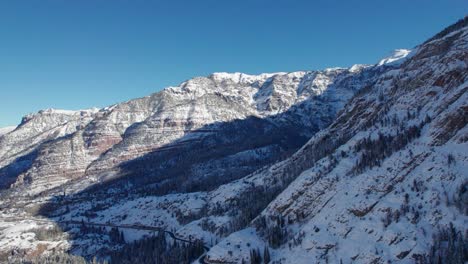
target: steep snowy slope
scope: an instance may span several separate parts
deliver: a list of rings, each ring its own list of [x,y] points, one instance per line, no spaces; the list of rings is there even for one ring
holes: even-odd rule
[[[248,261],[257,256],[262,257],[265,245],[269,250],[271,259],[283,263],[384,263],[391,262],[406,263],[423,262],[429,259],[432,243],[439,245],[446,252],[458,252],[457,256],[463,259],[463,249],[467,231],[468,137],[467,123],[468,109],[468,29],[466,18],[463,27],[433,39],[416,48],[413,55],[394,70],[384,73],[377,82],[354,97],[329,128],[318,133],[300,150],[289,159],[274,166],[265,172],[252,176],[249,182],[270,189],[276,185],[287,186],[252,223],[251,227],[232,234],[212,248],[205,259],[206,263],[226,263]],[[461,232],[456,235],[446,235],[457,230]],[[443,236],[440,230],[451,230]],[[455,263],[455,259],[448,259],[449,263]],[[298,175],[290,185],[286,184]]]

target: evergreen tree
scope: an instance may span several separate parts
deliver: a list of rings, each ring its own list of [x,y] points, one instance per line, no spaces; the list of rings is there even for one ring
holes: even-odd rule
[[[265,246],[264,251],[263,255],[264,253],[263,261],[264,259],[264,264],[268,264],[270,262],[271,258],[270,259],[270,254],[268,246]]]

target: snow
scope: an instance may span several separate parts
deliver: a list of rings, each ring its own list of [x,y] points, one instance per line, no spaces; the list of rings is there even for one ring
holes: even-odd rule
[[[78,110],[69,110],[61,109],[49,108],[44,110],[40,110],[39,113],[54,114],[73,115],[87,113],[95,113],[99,111],[101,109],[94,107],[93,108]]]
[[[287,73],[282,72],[270,73],[264,73],[257,75],[251,75],[243,73],[237,72],[232,73],[222,72],[216,72],[212,74],[211,73],[210,77],[217,81],[229,80],[238,83],[242,83],[249,84],[253,83],[257,81],[263,81],[274,76],[286,74]]]
[[[18,219],[16,215],[7,214],[0,212],[0,251],[10,251],[14,246],[14,250],[28,250],[35,249],[40,244],[52,248],[66,248],[69,244],[64,241],[39,241],[34,232],[35,229],[46,229],[51,227],[55,224],[50,220],[29,218]]]
[[[249,259],[250,251],[251,249],[259,250],[263,255],[263,250],[265,246],[265,242],[258,237],[254,228],[246,228],[229,236],[229,240],[223,240],[216,245],[210,249],[207,261],[213,260],[217,263],[237,263],[241,263],[242,259],[246,260]],[[226,259],[223,257],[228,255],[229,259]]]
[[[407,59],[411,57],[411,52],[413,51],[406,49],[395,49],[397,50],[393,51],[392,55],[383,59],[379,61],[377,65],[379,66],[386,65],[391,65],[395,66],[400,64],[406,60],[404,59]]]
[[[1,128],[0,129],[0,136],[1,136],[8,133],[12,131],[17,127],[15,126],[9,126]]]
[[[349,68],[349,71],[355,73],[360,71],[364,69],[372,66],[373,65],[361,64],[356,64]]]

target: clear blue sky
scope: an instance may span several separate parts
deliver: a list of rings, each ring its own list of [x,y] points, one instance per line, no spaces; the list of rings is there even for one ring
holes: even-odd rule
[[[175,85],[189,78],[218,71],[254,73],[319,69],[337,66],[349,66],[356,63],[374,63],[397,48],[411,48],[467,14],[468,4],[467,0],[423,0],[299,1],[251,0],[247,1],[201,0],[173,1],[87,0],[74,1],[62,0],[5,0],[0,2],[0,127],[19,123],[22,115],[45,108],[81,109],[95,106],[100,107],[149,94],[170,85]]]

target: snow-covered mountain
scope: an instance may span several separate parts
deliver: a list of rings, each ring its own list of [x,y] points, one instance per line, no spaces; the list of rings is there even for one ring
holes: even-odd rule
[[[207,263],[229,263],[252,259],[252,246],[259,248],[262,255],[265,246],[270,249],[270,259],[283,263],[423,263],[432,259],[438,250],[458,252],[457,259],[449,258],[446,263],[463,263],[467,256],[461,253],[466,247],[468,196],[468,143],[467,117],[468,113],[468,29],[466,18],[463,25],[416,48],[412,56],[399,63],[399,67],[382,74],[377,81],[353,98],[330,126],[313,136],[311,140],[290,158],[250,177],[230,189],[247,190],[250,183],[258,188],[271,188],[277,185],[282,190],[252,222],[248,227],[228,236],[211,249],[206,258]],[[446,235],[458,229],[458,235]]]
[[[105,108],[79,111],[69,111],[49,109],[24,117],[22,123],[13,131],[0,137],[0,173],[3,185],[27,186],[27,194],[36,194],[42,191],[61,186],[71,180],[86,178],[98,181],[112,177],[118,177],[122,163],[162,149],[172,148],[195,143],[215,133],[222,128],[228,129],[228,122],[255,119],[274,129],[297,123],[296,137],[307,137],[330,123],[334,116],[354,93],[369,80],[370,71],[362,72],[367,68],[356,66],[357,70],[339,69],[319,71],[265,74],[256,76],[237,73],[215,73],[207,77],[198,77],[187,81],[176,87],[169,87],[158,93]],[[270,142],[275,145],[279,142]]]
[[[401,50],[373,65],[356,65],[348,69],[338,68],[315,71],[253,75],[238,73],[215,73],[209,76],[195,78],[146,97],[103,108],[78,111],[46,110],[25,117],[18,127],[0,135],[0,251],[0,260],[27,258],[62,250],[87,258],[123,254],[130,260],[117,263],[135,263],[143,261],[142,251],[135,255],[131,243],[155,232],[141,227],[155,227],[168,232],[174,237],[191,241],[202,241],[207,250],[196,263],[259,263],[260,259],[278,263],[424,263],[438,254],[461,258],[467,240],[468,188],[467,159],[468,19],[465,18],[412,50]],[[111,228],[118,226],[123,235],[116,237]],[[67,230],[58,232],[57,225]]]

